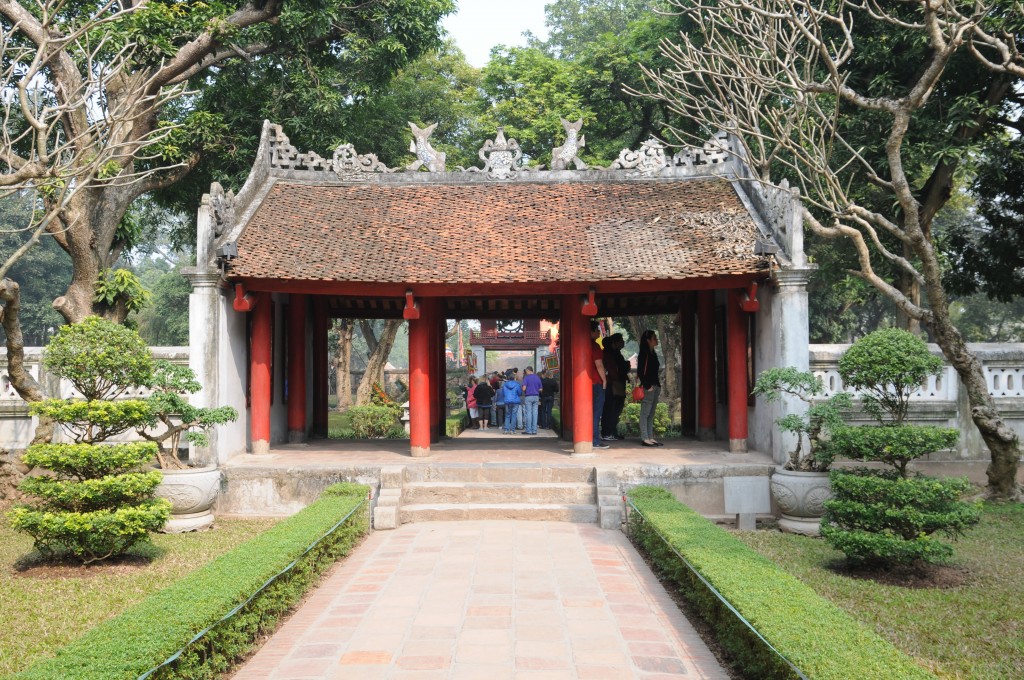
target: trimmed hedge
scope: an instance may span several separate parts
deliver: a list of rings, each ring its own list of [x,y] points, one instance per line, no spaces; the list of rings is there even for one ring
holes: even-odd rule
[[[267,531],[139,603],[121,615],[97,626],[74,642],[59,650],[54,658],[39,663],[13,677],[19,680],[123,680],[134,679],[158,666],[184,647],[186,651],[174,662],[157,670],[149,678],[212,679],[231,668],[232,663],[250,651],[259,636],[273,629],[277,621],[315,582],[318,575],[351,549],[368,528],[368,512],[365,507],[355,512],[347,522],[309,551],[305,551],[366,498],[368,487],[352,484],[330,486],[315,503]],[[217,622],[295,560],[297,564],[226,621]],[[197,633],[210,625],[214,627],[196,642],[190,642]]]
[[[457,415],[446,417],[445,436],[452,438],[458,437],[466,428],[469,423],[469,414],[467,410],[463,410]]]
[[[676,500],[666,489],[639,486],[628,493],[639,512],[630,512],[630,536],[680,588],[682,592],[714,629],[717,638],[746,677],[761,680],[798,677],[795,672],[727,608],[659,538],[659,532],[773,647],[811,680],[935,680],[935,676],[817,593],[733,536]]]

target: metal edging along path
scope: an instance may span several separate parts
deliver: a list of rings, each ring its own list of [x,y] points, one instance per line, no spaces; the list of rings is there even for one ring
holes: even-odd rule
[[[661,540],[705,586],[719,601],[773,653],[794,671],[800,680],[810,680],[806,675],[775,648],[691,563],[690,563],[646,517],[636,506],[631,499],[627,499],[627,512],[629,508],[636,512],[648,525]],[[627,513],[627,528],[629,526]]]
[[[330,536],[339,528],[358,510],[367,502],[365,498],[330,529],[305,549],[302,553],[279,572],[270,578],[244,601],[233,608],[229,612],[212,624],[199,632],[182,647],[162,663],[139,676],[137,680],[145,680],[161,669],[173,663],[192,645],[213,629],[225,621],[231,618],[252,601],[262,592],[282,576],[293,569],[300,560],[324,540]]]

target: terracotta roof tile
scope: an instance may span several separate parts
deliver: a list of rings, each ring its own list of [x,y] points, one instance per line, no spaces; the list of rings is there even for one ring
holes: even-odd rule
[[[768,263],[752,251],[758,229],[727,179],[702,178],[672,181],[542,182],[396,185],[392,184],[318,185],[278,180],[237,239],[239,256],[232,264],[230,276],[274,279],[422,283],[482,283],[616,280],[623,279],[676,279],[764,272]]]

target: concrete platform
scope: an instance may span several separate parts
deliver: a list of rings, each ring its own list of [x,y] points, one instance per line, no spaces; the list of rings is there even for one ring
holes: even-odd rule
[[[683,677],[698,680],[727,680],[726,674],[623,533],[580,524],[503,521],[411,524],[390,532],[376,532],[336,569],[279,631],[233,676],[234,680],[358,679],[483,680],[652,680]]]
[[[603,488],[606,496],[644,483],[668,487],[682,501],[709,517],[724,517],[723,478],[731,476],[770,476],[775,464],[769,456],[758,452],[730,453],[725,442],[701,442],[687,439],[666,441],[665,447],[645,448],[636,440],[619,441],[587,458],[573,456],[570,443],[558,439],[499,434],[497,438],[447,439],[432,446],[430,457],[410,457],[407,440],[349,441],[320,440],[304,444],[276,445],[268,455],[238,455],[223,466],[224,480],[218,503],[218,513],[246,515],[290,515],[312,502],[327,485],[341,481],[355,481],[378,487],[382,468],[399,467],[414,494],[427,491],[416,483],[448,483],[454,492],[456,483],[491,484],[491,489],[474,489],[480,500],[518,502],[512,498],[485,498],[497,483],[518,484],[520,502],[545,499],[528,497],[531,483],[551,484],[588,482]],[[573,491],[562,500],[571,504]],[[444,488],[435,487],[432,492],[442,493]]]

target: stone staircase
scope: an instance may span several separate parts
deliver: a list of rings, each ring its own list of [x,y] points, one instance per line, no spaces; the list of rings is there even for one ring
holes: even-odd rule
[[[452,463],[421,466],[389,467],[381,470],[381,486],[373,522],[377,529],[394,528],[402,524],[415,522],[501,519],[563,521],[581,523],[600,523],[608,528],[618,528],[622,516],[616,480],[606,472],[583,466],[498,463],[471,464]]]

